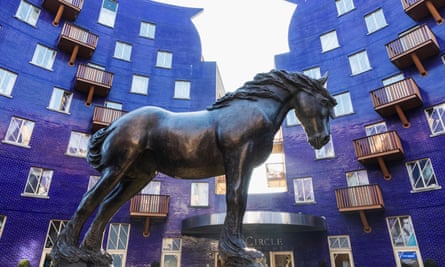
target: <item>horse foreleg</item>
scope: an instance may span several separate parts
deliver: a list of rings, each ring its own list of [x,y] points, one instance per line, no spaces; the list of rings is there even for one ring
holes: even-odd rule
[[[247,203],[248,188],[253,167],[249,159],[249,147],[246,145],[240,149],[237,153],[229,153],[225,159],[226,181],[226,200],[227,210],[222,233],[219,244],[219,253],[221,262],[223,267],[236,266],[263,266],[260,262],[264,260],[264,255],[260,252],[246,247],[242,234],[242,225]]]

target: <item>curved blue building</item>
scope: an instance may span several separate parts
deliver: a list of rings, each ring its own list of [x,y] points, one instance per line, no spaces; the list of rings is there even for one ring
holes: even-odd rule
[[[336,117],[331,123],[331,143],[316,151],[307,143],[305,133],[291,111],[275,139],[272,155],[253,175],[244,225],[245,243],[264,252],[271,267],[433,266],[445,265],[444,240],[445,194],[442,188],[445,173],[442,147],[445,130],[444,57],[445,27],[443,23],[445,1],[438,0],[408,0],[362,1],[356,0],[312,1],[292,0],[297,6],[289,27],[289,52],[275,56],[276,68],[303,72],[315,79],[329,73],[327,88],[337,98]],[[86,145],[91,134],[129,111],[145,105],[155,105],[179,112],[204,109],[225,93],[216,63],[202,60],[200,39],[192,18],[203,10],[168,5],[149,0],[116,1],[48,0],[16,0],[3,3],[0,21],[0,220],[0,266],[16,266],[20,260],[29,260],[32,266],[50,266],[51,260],[49,254],[56,238],[74,212],[82,196],[98,180],[99,174],[85,161]],[[159,174],[154,181],[120,209],[111,220],[103,237],[103,248],[114,257],[114,266],[144,267],[148,266],[179,267],[217,266],[217,244],[225,210],[225,177],[210,177],[204,180],[179,180]]]

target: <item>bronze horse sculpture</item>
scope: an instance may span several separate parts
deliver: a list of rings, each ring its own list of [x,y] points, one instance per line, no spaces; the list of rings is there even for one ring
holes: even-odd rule
[[[298,73],[292,73],[281,70],[273,70],[268,73],[257,74],[254,79],[235,91],[227,94],[205,110],[193,112],[175,113],[153,106],[143,107],[126,114],[107,127],[96,132],[90,139],[87,157],[88,163],[102,174],[96,185],[84,195],[76,211],[61,233],[52,251],[53,262],[55,266],[78,266],[75,262],[88,266],[109,266],[112,261],[111,256],[101,250],[102,236],[108,222],[118,209],[148,184],[158,172],[174,177],[189,179],[206,178],[226,174],[226,215],[219,243],[219,260],[223,266],[263,266],[264,255],[259,251],[247,247],[242,236],[242,222],[246,208],[248,187],[253,168],[264,162],[272,151],[273,139],[287,113],[293,108],[308,137],[308,141],[314,148],[319,149],[329,141],[330,134],[329,119],[337,102],[324,87],[327,77],[317,80]],[[79,246],[79,235],[85,223],[97,207],[97,213]]]

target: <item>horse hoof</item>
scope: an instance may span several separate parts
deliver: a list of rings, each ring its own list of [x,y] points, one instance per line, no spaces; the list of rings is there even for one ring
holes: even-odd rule
[[[63,249],[55,248],[53,249],[51,254],[53,261],[52,266],[59,267],[93,267],[109,267],[112,263],[112,259],[111,255],[105,252],[99,251],[93,251],[71,246],[68,247],[63,247]]]

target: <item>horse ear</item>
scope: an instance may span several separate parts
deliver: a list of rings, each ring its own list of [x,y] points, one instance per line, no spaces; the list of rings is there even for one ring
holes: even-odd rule
[[[326,83],[328,78],[328,72],[327,72],[322,76],[324,77],[322,77],[318,80],[324,87]]]

